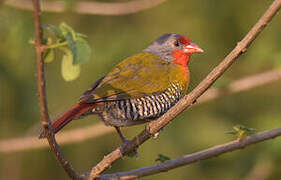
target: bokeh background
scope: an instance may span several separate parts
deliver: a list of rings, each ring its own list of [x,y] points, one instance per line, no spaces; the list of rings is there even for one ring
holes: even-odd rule
[[[56,59],[53,63],[46,65],[47,94],[50,113],[53,119],[75,104],[81,93],[86,89],[99,77],[105,74],[124,58],[140,51],[156,38],[164,33],[171,32],[185,34],[206,51],[202,54],[197,54],[192,57],[190,67],[192,74],[192,83],[190,90],[215,66],[221,61],[256,22],[272,1],[264,0],[230,0],[226,1],[214,0],[170,0],[160,6],[134,14],[118,16],[80,15],[71,11],[62,13],[43,13],[42,19],[44,24],[50,24],[57,25],[64,21],[77,31],[87,35],[92,51],[91,60],[83,64],[80,76],[76,81],[66,82],[62,79],[60,59]],[[238,123],[261,131],[281,127],[281,87],[280,80],[270,84],[244,92],[224,96],[217,99],[191,108],[180,115],[160,133],[160,137],[155,140],[150,140],[141,146],[138,159],[125,157],[114,164],[106,173],[128,170],[154,164],[158,154],[162,154],[174,158],[235,139],[235,137],[224,133]],[[0,4],[0,141],[5,139],[18,137],[33,136],[39,134],[39,105],[36,93],[37,89],[35,73],[35,55],[33,47],[28,42],[34,36],[33,23],[33,15],[31,11],[21,10]],[[155,179],[230,179],[265,179],[276,180],[281,178],[281,138],[257,144],[244,149],[163,173],[143,178],[148,180]],[[278,14],[252,45],[223,76],[219,81],[232,81],[253,74],[279,68],[281,59],[281,15]],[[68,179],[65,173],[61,168],[48,148],[12,153],[0,153],[0,179],[47,179]],[[97,163],[105,155],[121,144],[116,132],[82,142],[62,146],[63,151],[76,170],[84,172]],[[92,125],[99,122],[97,117],[94,116],[70,123],[64,130]],[[142,130],[144,125],[124,129],[125,136],[132,137]],[[70,1],[75,6],[75,0]],[[112,2],[105,0],[101,2]]]

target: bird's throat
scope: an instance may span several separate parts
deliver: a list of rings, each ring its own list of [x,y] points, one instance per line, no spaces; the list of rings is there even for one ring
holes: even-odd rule
[[[191,54],[183,53],[184,52],[180,50],[178,51],[173,52],[173,54],[172,54],[174,58],[174,61],[173,59],[172,63],[181,65],[185,67],[187,67],[188,63],[189,63],[190,57]]]

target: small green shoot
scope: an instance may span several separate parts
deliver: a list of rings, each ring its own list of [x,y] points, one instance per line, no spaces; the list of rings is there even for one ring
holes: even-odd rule
[[[170,160],[171,158],[162,154],[158,154],[158,156],[155,160],[155,162],[159,161],[160,162],[164,162]]]
[[[229,134],[231,134],[237,137],[238,140],[240,140],[244,138],[249,135],[253,134],[253,133],[258,130],[255,129],[246,127],[243,125],[238,125],[234,126],[232,130],[228,130],[224,133]]]

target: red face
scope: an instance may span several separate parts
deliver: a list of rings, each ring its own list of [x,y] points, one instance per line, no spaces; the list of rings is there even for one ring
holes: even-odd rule
[[[192,42],[191,41],[191,40],[184,36],[182,36],[178,38],[177,41],[184,46],[183,49],[183,53],[190,54],[194,53],[198,52],[196,53],[200,53],[204,52],[203,49],[202,49],[198,46]]]
[[[203,49],[202,49],[191,41],[191,40],[184,36],[182,36],[175,40],[175,46],[179,47],[181,48],[176,50],[172,52],[174,59],[173,63],[181,65],[185,67],[186,67],[187,63],[188,65],[189,59],[191,54],[196,53],[200,53],[204,52]]]

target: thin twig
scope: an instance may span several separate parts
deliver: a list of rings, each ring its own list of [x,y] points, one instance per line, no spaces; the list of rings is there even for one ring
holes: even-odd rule
[[[224,95],[232,94],[244,91],[263,86],[270,83],[277,81],[281,79],[281,68],[276,70],[272,70],[248,76],[232,82],[226,87],[222,89],[212,88],[202,95],[197,101],[196,105],[218,98]],[[56,138],[60,145],[67,144],[76,143],[101,136],[109,133],[114,132],[114,128],[109,127],[104,125],[103,123],[93,125],[89,126],[65,131],[57,134]],[[45,141],[38,141],[38,136],[33,136],[31,137],[25,137],[0,140],[0,153],[11,153],[36,149],[45,148],[49,146]]]
[[[43,5],[43,11],[57,13],[65,12],[66,10],[70,10],[77,13],[81,14],[85,14],[108,15],[120,15],[131,14],[139,12],[148,9],[152,8],[161,4],[165,2],[167,0],[133,0],[135,1],[123,2],[112,2],[108,3],[100,2],[92,2],[82,1],[75,3],[74,7],[71,7],[71,8],[66,5],[64,1],[44,2]],[[32,5],[30,1],[31,0],[4,0],[4,4],[8,6],[24,10],[32,10]]]
[[[208,74],[206,78],[190,93],[181,100],[172,108],[166,113],[158,119],[147,124],[146,128],[130,142],[122,145],[118,148],[106,156],[94,167],[92,169],[90,173],[89,179],[94,179],[100,176],[101,173],[110,167],[113,163],[124,155],[130,152],[139,146],[164,127],[169,123],[179,114],[183,111],[190,106],[225,72],[240,55],[246,51],[248,47],[266,26],[270,22],[274,15],[276,15],[279,10],[281,6],[281,0],[275,0],[259,20],[242,40],[243,41],[238,42],[236,46],[224,60]]]
[[[281,128],[277,128],[250,136],[246,137],[246,138],[241,140],[237,140],[224,144],[220,145],[198,152],[182,156],[182,157],[172,160],[146,167],[125,172],[121,172],[110,174],[106,174],[99,177],[98,179],[103,180],[107,179],[116,180],[121,180],[136,179],[145,176],[159,173],[168,171],[175,168],[193,163],[199,162],[199,161],[216,157],[225,153],[230,152],[236,150],[242,149],[250,145],[267,140],[272,139],[276,137],[281,136]]]
[[[42,37],[41,21],[40,16],[41,14],[40,9],[40,5],[39,1],[33,1],[34,9],[34,17],[35,35],[36,39],[35,40],[35,46],[37,61],[37,68],[38,88],[39,94],[40,108],[41,118],[43,127],[48,127],[48,125],[50,122],[50,120],[48,112],[47,102],[46,98],[45,81],[44,67],[42,47],[43,46]]]
[[[40,109],[41,115],[42,125],[47,133],[48,134],[47,139],[51,149],[60,164],[71,178],[75,179],[79,179],[79,175],[73,170],[71,166],[68,162],[64,157],[61,151],[59,146],[56,141],[54,135],[50,129],[49,123],[50,124],[51,123],[48,112],[46,96],[46,90],[45,79],[44,68],[43,53],[42,49],[43,45],[42,37],[41,20],[40,1],[38,0],[33,0],[34,14],[35,36],[35,44],[37,63],[37,69],[38,87],[39,93]]]

